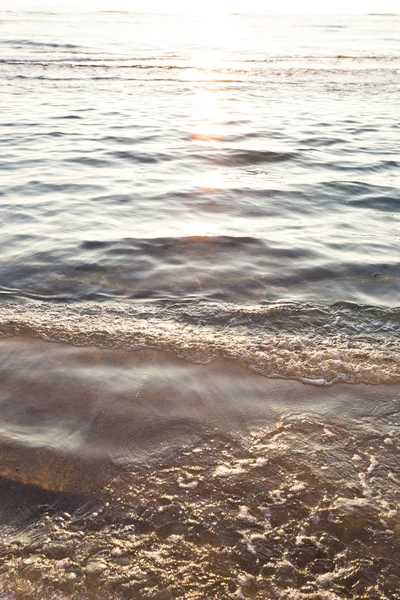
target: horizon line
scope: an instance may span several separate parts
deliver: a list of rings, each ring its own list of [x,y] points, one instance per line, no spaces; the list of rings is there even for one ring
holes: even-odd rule
[[[92,9],[75,7],[71,8],[67,7],[51,8],[53,7],[46,8],[30,9],[21,7],[16,9],[8,8],[0,9],[0,13],[57,14],[61,12],[66,13],[103,14],[127,14],[169,16],[202,16],[204,13],[193,11],[152,11],[140,10],[118,9]],[[285,15],[324,16],[380,16],[385,17],[400,16],[400,12],[345,12],[341,11],[335,12],[306,11],[308,12],[292,11],[269,11],[265,12],[256,11],[250,12],[217,12],[215,16],[281,16]]]

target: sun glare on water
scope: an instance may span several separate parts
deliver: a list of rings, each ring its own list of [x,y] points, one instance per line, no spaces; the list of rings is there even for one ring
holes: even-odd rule
[[[209,20],[213,20],[216,16],[237,13],[258,13],[262,14],[279,13],[342,13],[399,12],[400,6],[398,0],[337,0],[333,2],[322,2],[318,0],[282,0],[278,2],[274,0],[205,0],[201,2],[188,2],[184,0],[133,0],[87,0],[83,3],[79,0],[4,0],[0,3],[3,8],[16,10],[20,9],[39,10],[47,8],[74,11],[108,10],[112,11],[125,10],[131,12],[164,13],[178,13],[196,15],[201,15]]]

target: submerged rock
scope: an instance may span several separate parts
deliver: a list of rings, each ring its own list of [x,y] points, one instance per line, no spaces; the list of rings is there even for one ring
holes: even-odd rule
[[[99,577],[107,568],[107,566],[104,562],[100,561],[94,561],[87,564],[85,570],[87,578],[91,578],[90,579]]]

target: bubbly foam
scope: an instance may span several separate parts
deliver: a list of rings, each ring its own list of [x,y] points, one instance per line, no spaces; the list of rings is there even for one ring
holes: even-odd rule
[[[198,301],[187,301],[178,303],[109,304],[88,303],[56,304],[33,303],[3,303],[0,313],[0,333],[4,336],[27,335],[51,341],[64,342],[80,346],[134,349],[149,347],[170,351],[182,358],[196,362],[206,363],[217,357],[234,359],[256,372],[269,377],[289,378],[318,385],[330,385],[337,382],[377,384],[395,384],[400,382],[400,309],[384,309],[347,304],[328,306],[306,303],[277,303],[254,305],[233,305]]]
[[[9,512],[10,528],[0,537],[0,549],[5,567],[0,589],[1,597],[16,597],[10,591],[24,591],[27,598],[79,600],[84,597],[113,600],[124,598],[214,598],[218,600],[242,598],[283,598],[288,599],[395,598],[398,590],[398,540],[399,530],[397,488],[388,480],[389,468],[398,469],[398,457],[393,448],[383,444],[389,426],[377,420],[372,425],[334,418],[328,420],[330,431],[335,435],[326,437],[324,431],[327,420],[304,415],[283,420],[270,429],[256,428],[243,437],[212,434],[180,447],[177,455],[160,460],[155,470],[153,463],[137,466],[117,475],[103,490],[104,496],[79,502],[73,498],[52,496],[13,486],[19,509]],[[374,456],[379,466],[371,473],[369,467]],[[352,459],[356,448],[362,460],[355,464]],[[32,514],[32,503],[40,504]],[[375,449],[370,456],[371,443]]]

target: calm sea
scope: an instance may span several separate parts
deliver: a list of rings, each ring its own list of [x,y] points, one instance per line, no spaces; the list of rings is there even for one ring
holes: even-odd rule
[[[66,598],[164,600],[251,598],[296,600],[395,599],[400,590],[400,439],[400,264],[400,15],[306,16],[228,15],[213,18],[112,12],[4,12],[0,12],[0,460],[0,591],[6,599]]]

